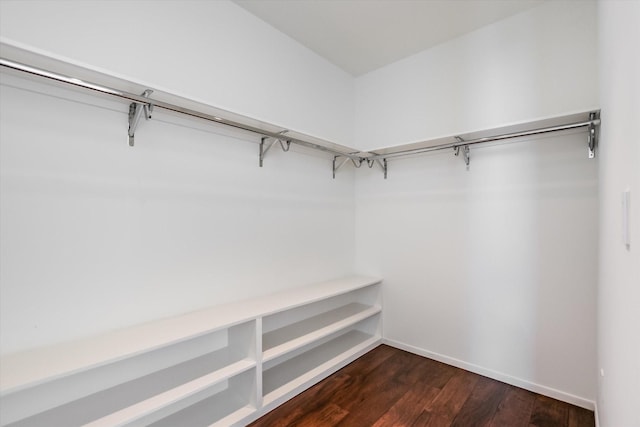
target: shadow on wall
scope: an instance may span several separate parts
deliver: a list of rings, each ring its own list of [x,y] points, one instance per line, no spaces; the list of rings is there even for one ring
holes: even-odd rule
[[[595,327],[595,301],[597,245],[597,186],[594,161],[587,159],[584,132],[567,135],[551,135],[522,143],[485,148],[474,151],[473,176],[467,196],[467,217],[465,224],[468,241],[466,248],[467,274],[465,288],[469,335],[468,348],[463,360],[539,384],[590,399],[594,397],[595,343],[592,331]]]
[[[591,374],[595,368],[594,326],[595,318],[597,192],[596,163],[587,158],[585,133],[552,134],[523,142],[473,148],[468,172],[462,160],[448,150],[390,162],[389,177],[385,182],[377,170],[360,170],[356,177],[357,269],[362,272],[384,277],[385,338],[446,359],[467,363],[531,384],[538,384],[589,399],[593,398],[595,390]]]

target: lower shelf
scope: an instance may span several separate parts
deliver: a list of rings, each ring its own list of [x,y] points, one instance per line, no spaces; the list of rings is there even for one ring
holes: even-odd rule
[[[129,425],[139,425],[152,422],[212,394],[208,389],[234,375],[241,375],[255,366],[256,362],[248,359],[239,359],[227,347],[216,351],[119,385],[62,405],[10,424],[15,427],[21,427],[77,425],[104,426]]]
[[[229,387],[225,390],[202,400],[188,407],[150,425],[150,427],[174,427],[178,426],[201,427],[224,427],[244,425],[244,421],[249,417],[255,413],[256,409],[250,402],[249,398],[251,391],[246,387],[234,385],[230,382]]]
[[[375,315],[381,311],[380,306],[372,306],[356,303],[351,303],[303,320],[267,333],[263,335],[263,362],[267,362],[291,351],[309,344]]]
[[[265,371],[263,377],[264,406],[269,405],[282,398],[300,391],[320,378],[331,373],[332,369],[351,357],[358,355],[379,343],[380,337],[364,333],[358,330],[352,330],[323,344],[271,368]]]
[[[86,425],[85,427],[107,427],[138,424],[145,425],[179,411],[202,399],[202,395],[207,393],[209,388],[229,377],[255,367],[255,361],[245,359],[219,370],[162,393]]]
[[[144,327],[52,349],[45,349],[23,362],[16,357],[12,366],[21,373],[14,378],[12,392],[2,395],[0,425],[10,427],[71,426],[102,427],[164,426],[215,427],[243,426],[354,360],[379,344],[382,317],[378,283],[366,277],[326,283],[326,284],[251,302],[248,308],[240,305],[210,310]],[[27,376],[30,368],[46,365],[48,360],[64,359],[67,354],[74,359]],[[228,317],[239,320],[228,323],[221,322]],[[205,330],[209,321],[214,325],[210,331]],[[181,332],[189,332],[182,339]],[[151,330],[153,334],[140,333]],[[44,383],[34,383],[34,378]]]

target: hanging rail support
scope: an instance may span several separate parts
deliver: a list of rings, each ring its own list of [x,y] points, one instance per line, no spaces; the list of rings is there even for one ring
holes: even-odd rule
[[[259,147],[259,167],[263,167],[263,163],[264,157],[271,147],[278,141],[283,151],[286,152],[290,150],[291,141],[289,140],[284,141],[280,139],[264,136],[261,140]],[[288,130],[283,130],[278,134],[282,135],[288,132]],[[267,139],[273,139],[272,143],[266,144]]]
[[[457,136],[455,136],[456,142],[457,140],[457,145],[454,145],[454,154],[455,156],[459,156],[461,147],[462,149],[463,159],[467,167],[467,171],[469,169],[470,159],[470,149],[468,144],[461,144],[465,142],[461,137]]]
[[[72,77],[31,66],[0,57],[0,67],[6,68],[73,86],[124,99],[139,105],[141,109],[131,104],[129,119],[129,145],[133,146],[135,131],[141,114],[140,110],[144,111],[146,119],[150,118],[152,109],[157,108],[202,119],[278,140],[284,149],[283,139],[279,135],[251,125],[223,118],[171,103],[148,99],[149,90],[140,95]],[[458,146],[466,146],[527,136],[587,127],[589,132],[588,145],[589,157],[593,158],[599,142],[600,112],[596,111],[589,113],[590,120],[580,121],[519,131],[484,137],[472,138],[461,143],[456,142],[398,151],[394,151],[383,154],[368,153],[367,159],[377,160],[382,159],[386,165],[386,159],[452,148],[459,154]],[[334,156],[334,165],[337,157],[346,157],[358,162],[363,162],[362,156],[357,153],[346,153],[341,150],[295,137],[287,138],[287,149],[290,143],[329,153]],[[465,162],[468,166],[470,158],[468,150],[466,150]]]
[[[383,160],[377,159],[366,159],[368,167],[372,168],[374,164],[378,164],[380,166],[384,173],[384,179],[387,179],[387,162],[386,158],[381,159]]]
[[[465,162],[467,169],[468,170],[470,162],[470,150],[469,145],[464,145],[463,148],[463,158]]]
[[[335,155],[333,159],[333,178],[334,180],[336,176],[336,172],[350,159],[346,157],[344,159],[339,162],[338,163],[338,158],[342,156],[340,156]]]
[[[139,123],[141,115],[144,113],[145,119],[147,120],[151,119],[153,109],[153,105],[151,103],[147,104],[142,104],[135,102],[130,103],[128,119],[129,124],[128,133],[128,142],[130,147],[133,147],[135,142],[135,132]],[[147,89],[141,95],[142,97],[147,98],[153,93],[153,90]]]
[[[78,87],[144,105],[152,103],[154,109],[161,109],[213,122],[233,128],[240,129],[258,135],[282,140],[278,134],[247,124],[206,113],[197,110],[158,100],[150,100],[140,95],[72,77],[31,66],[0,57],[0,67],[11,69],[20,72],[63,83],[71,86]],[[341,149],[337,149],[296,137],[289,137],[285,139],[293,144],[324,152],[333,155],[345,156],[359,160],[359,155],[343,153]]]
[[[595,112],[590,112],[589,118],[591,122],[588,128],[588,158],[592,160],[595,156],[595,150],[597,146],[598,140],[597,131],[595,121],[599,118],[599,114]]]
[[[362,157],[355,159],[350,155],[335,155],[333,159],[333,179],[335,179],[336,173],[342,166],[350,160],[353,164],[355,168],[360,168],[364,160]],[[341,157],[344,157],[344,159],[340,161],[337,160]]]
[[[259,146],[259,167],[263,167],[263,163],[264,157],[267,152],[273,145],[276,141],[275,138],[270,144],[266,145],[265,142],[270,138],[268,137],[262,137]]]
[[[447,149],[453,149],[455,154],[457,150],[456,147],[460,146],[481,144],[496,141],[501,141],[514,138],[519,138],[527,136],[544,134],[574,129],[584,128],[587,130],[590,125],[595,126],[595,131],[594,150],[597,146],[599,137],[598,135],[601,122],[599,111],[595,111],[595,119],[591,119],[552,126],[548,126],[526,130],[484,137],[469,139],[463,141],[457,139],[456,142],[451,142],[419,148],[409,149],[382,154],[369,153],[368,159],[393,158],[430,152]]]
[[[284,141],[282,140],[278,140],[279,143],[283,152],[288,152],[290,149],[291,145],[291,141],[289,140]]]
[[[460,149],[461,145],[455,145],[454,143],[453,147],[455,156],[459,156]],[[454,137],[458,143],[461,143],[465,141],[459,136],[454,136]]]

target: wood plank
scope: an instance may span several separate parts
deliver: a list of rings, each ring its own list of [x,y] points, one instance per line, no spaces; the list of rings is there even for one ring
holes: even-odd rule
[[[516,427],[528,427],[530,418],[532,412],[536,397],[535,393],[513,386],[507,386],[509,387],[492,420],[489,424],[492,427],[501,427],[505,426]]]
[[[480,376],[476,385],[460,411],[453,420],[452,427],[483,426],[488,426],[497,410],[505,395],[508,388],[506,384],[484,377]]]
[[[348,412],[336,405],[331,403],[329,403],[299,418],[295,424],[298,427],[332,427],[338,425],[340,421],[348,415]]]
[[[568,426],[568,405],[557,400],[541,395],[537,395],[530,419],[530,427],[549,427]]]
[[[466,371],[460,370],[449,380],[438,395],[429,406],[426,410],[432,414],[429,421],[429,426],[436,426],[449,427],[468,398],[479,379],[480,376]]]
[[[329,426],[352,427],[375,426],[448,427],[453,425],[464,426],[521,427],[535,426],[572,427],[594,427],[593,412],[540,395],[388,346],[381,345],[313,387],[253,423],[252,427],[295,426]]]
[[[378,427],[387,426],[410,426],[417,420],[437,396],[441,390],[456,372],[456,369],[447,365],[415,355],[409,355],[415,359],[415,368],[410,370],[410,375],[406,378],[407,392],[373,425]]]
[[[275,410],[270,412],[249,426],[256,427],[269,426],[283,426],[292,425],[306,413],[315,411],[331,400],[338,390],[349,388],[353,381],[351,376],[354,372],[359,371],[366,375],[384,363],[395,353],[394,349],[388,346],[382,345],[364,355],[355,362],[347,366],[303,393],[286,402]]]
[[[272,426],[285,426],[294,425],[296,421],[302,417],[307,413],[313,412],[330,402],[334,394],[339,390],[349,386],[350,378],[348,374],[338,371],[308,390],[293,398],[249,425],[253,427]]]
[[[586,409],[575,406],[569,406],[569,414],[568,427],[595,427],[595,421],[594,412]]]
[[[429,359],[424,358],[425,360],[423,363],[426,372],[423,373],[422,381],[427,382],[432,386],[441,390],[455,374],[461,370],[449,365]]]
[[[439,394],[440,390],[431,386],[424,382],[418,382],[407,392],[388,410],[378,420],[372,427],[401,426],[411,426],[420,416],[424,412],[424,408],[430,404],[433,400]]]
[[[431,413],[426,410],[423,410],[416,420],[411,424],[411,427],[426,427],[431,425],[430,423],[431,417]]]
[[[337,426],[368,426],[373,424],[405,393],[407,384],[411,384],[415,381],[411,375],[411,371],[419,362],[419,358],[406,352],[398,352],[391,357],[382,365],[371,371],[370,375],[359,372],[352,373],[353,383],[357,389],[356,395],[351,388],[340,390],[331,400],[350,413]]]
[[[260,427],[264,426],[275,427],[286,427],[296,425],[297,420],[305,415],[305,410],[301,407],[294,407],[290,405],[294,399],[292,399],[279,407],[275,410],[271,411],[262,417],[250,424],[249,427]]]

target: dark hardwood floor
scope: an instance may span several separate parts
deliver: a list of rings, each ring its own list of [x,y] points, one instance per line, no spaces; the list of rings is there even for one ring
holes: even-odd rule
[[[254,427],[299,426],[327,427],[334,426],[374,427],[391,426],[488,426],[591,427],[595,425],[593,412],[460,369],[387,346],[381,345],[250,425]]]

